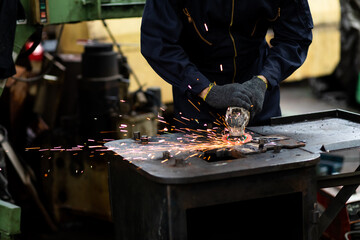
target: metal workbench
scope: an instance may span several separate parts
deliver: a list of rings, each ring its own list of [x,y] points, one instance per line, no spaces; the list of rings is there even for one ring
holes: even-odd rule
[[[354,148],[359,147],[357,139],[360,139],[360,115],[338,110],[291,117],[273,119],[272,124],[267,126],[249,128],[252,134],[269,135],[284,135],[305,143],[304,147],[293,149],[283,149],[277,153],[271,150],[262,153],[249,155],[241,158],[210,162],[206,161],[191,153],[180,155],[187,160],[179,162],[179,156],[164,161],[163,151],[174,149],[179,152],[183,146],[192,143],[184,134],[171,134],[154,137],[145,145],[131,139],[110,142],[105,145],[110,149],[109,160],[109,177],[111,204],[117,239],[236,239],[256,236],[255,240],[270,236],[279,239],[317,239],[326,227],[336,211],[331,211],[327,220],[318,219],[316,204],[317,181],[316,168],[322,153],[345,148]],[[319,181],[320,185],[329,186],[332,179],[328,177]]]

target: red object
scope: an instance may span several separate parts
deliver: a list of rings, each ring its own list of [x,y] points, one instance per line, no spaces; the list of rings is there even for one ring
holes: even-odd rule
[[[345,239],[344,237],[345,233],[350,231],[351,227],[351,223],[346,210],[346,209],[345,205],[344,208],[340,211],[338,215],[330,225],[323,235],[324,239],[333,240]],[[325,208],[327,208],[334,197],[325,191],[320,190],[317,195],[317,199],[319,204]]]
[[[29,56],[29,60],[32,61],[42,61],[43,57],[44,50],[41,44],[41,42]],[[32,42],[27,42],[25,45],[26,50],[30,49],[31,47],[34,43]]]

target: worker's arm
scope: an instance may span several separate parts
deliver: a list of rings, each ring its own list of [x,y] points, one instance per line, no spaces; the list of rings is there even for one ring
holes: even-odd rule
[[[280,17],[273,23],[274,38],[270,41],[272,48],[271,48],[264,64],[263,70],[259,73],[266,78],[269,83],[269,86],[275,86],[281,81],[285,79],[293,73],[298,68],[302,65],[306,58],[309,46],[312,41],[312,32],[313,24],[311,15],[307,0],[290,0],[288,1],[281,1],[282,5],[280,7]]]
[[[230,106],[241,107],[250,110],[252,104],[249,96],[249,92],[242,85],[237,83],[220,86],[210,85],[210,81],[205,77],[189,59],[184,50],[179,43],[179,39],[182,31],[183,26],[178,14],[181,12],[181,0],[147,0],[142,20],[141,33],[141,52],[153,69],[165,80],[177,88],[184,92],[188,91],[195,96],[200,96],[211,106],[215,108],[226,108]]]
[[[181,13],[181,8],[179,5],[181,1],[177,0],[147,0],[143,14],[141,30],[141,52],[153,69],[167,82],[181,90],[186,91],[190,91],[192,94],[197,95],[204,89],[209,86],[210,82],[197,68],[189,59],[187,55],[179,44],[179,39],[183,26],[178,14]]]

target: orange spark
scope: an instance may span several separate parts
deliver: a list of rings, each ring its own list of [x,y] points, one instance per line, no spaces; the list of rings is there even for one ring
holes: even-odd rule
[[[175,118],[172,118],[175,120],[185,125],[187,125],[185,123]]]
[[[200,112],[199,108],[194,105],[196,104],[192,103],[188,98],[188,100],[194,107],[195,108]]]

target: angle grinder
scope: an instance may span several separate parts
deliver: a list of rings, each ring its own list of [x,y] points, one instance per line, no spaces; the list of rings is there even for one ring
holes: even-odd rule
[[[225,121],[229,132],[229,136],[232,137],[241,138],[246,135],[245,134],[245,129],[249,122],[250,118],[250,112],[247,110],[243,108],[239,107],[228,107],[225,117]]]

